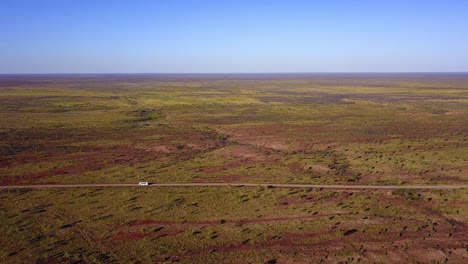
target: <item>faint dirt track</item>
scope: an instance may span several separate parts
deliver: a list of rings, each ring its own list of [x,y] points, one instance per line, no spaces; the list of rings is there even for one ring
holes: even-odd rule
[[[22,185],[0,186],[0,189],[31,189],[54,188],[82,188],[105,187],[138,187],[142,188],[157,187],[221,187],[225,186],[242,187],[258,187],[281,188],[312,188],[335,189],[435,189],[439,190],[444,189],[460,189],[467,188],[467,185],[324,185],[302,184],[290,184],[248,183],[210,182],[205,183],[151,183],[147,186],[140,186],[137,184],[53,184],[31,185]]]

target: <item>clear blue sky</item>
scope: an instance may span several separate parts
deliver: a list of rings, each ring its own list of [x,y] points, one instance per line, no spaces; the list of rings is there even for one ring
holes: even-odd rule
[[[468,71],[468,1],[460,0],[332,0],[314,1],[286,0],[280,1],[234,0],[230,1],[216,0],[119,1],[89,0],[0,0],[0,73],[82,73],[189,72],[397,72]]]

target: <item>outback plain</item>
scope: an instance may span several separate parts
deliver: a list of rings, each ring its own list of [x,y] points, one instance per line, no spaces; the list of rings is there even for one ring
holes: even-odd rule
[[[0,75],[0,186],[57,184],[190,183],[272,183],[336,185],[406,185],[467,186],[468,180],[468,74],[195,74],[73,75]],[[438,190],[404,189],[380,190],[219,186],[215,187],[133,187],[58,188],[50,189],[0,189],[0,263],[164,263],[379,263],[383,262],[464,263],[468,262],[468,192],[466,188]]]

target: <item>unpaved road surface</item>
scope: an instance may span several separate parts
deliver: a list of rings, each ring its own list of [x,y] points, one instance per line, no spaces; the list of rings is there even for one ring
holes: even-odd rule
[[[219,182],[221,183],[151,183],[147,186],[140,186],[137,184],[53,184],[31,185],[22,185],[0,186],[0,189],[26,189],[59,188],[93,188],[97,187],[101,188],[106,187],[138,187],[142,188],[157,187],[219,187],[223,186],[244,187],[258,187],[258,186],[274,188],[312,188],[335,189],[433,189],[437,190],[448,189],[458,189],[467,188],[468,185],[324,185],[302,184],[296,184],[252,183],[225,183]]]

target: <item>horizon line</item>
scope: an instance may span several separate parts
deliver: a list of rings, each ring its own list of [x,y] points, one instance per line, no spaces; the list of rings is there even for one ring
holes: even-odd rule
[[[0,73],[0,76],[13,75],[157,75],[161,74],[174,75],[226,75],[243,74],[248,75],[271,74],[468,74],[468,71],[322,71],[315,72],[106,72],[82,72],[84,73],[76,72],[72,72],[56,73],[52,72],[42,73]]]

